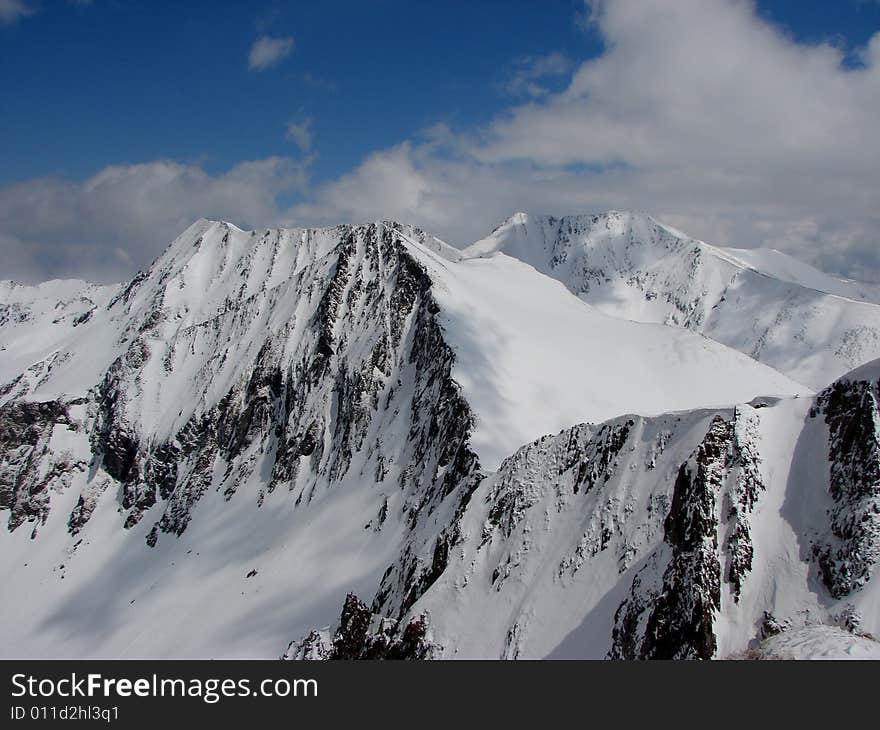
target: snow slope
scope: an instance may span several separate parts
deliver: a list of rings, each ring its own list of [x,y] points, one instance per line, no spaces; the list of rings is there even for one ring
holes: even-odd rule
[[[600,422],[623,413],[636,412],[647,415],[702,406],[731,405],[761,395],[790,395],[810,392],[806,388],[732,350],[690,332],[613,318],[571,295],[561,284],[506,254],[455,262],[414,251],[434,282],[433,294],[439,305],[446,338],[456,354],[454,376],[478,418],[472,444],[485,469],[495,470],[505,456],[532,439],[582,421]]]
[[[449,374],[454,356],[441,337],[427,277],[402,246],[401,233],[426,251],[444,249],[422,232],[392,224],[313,230],[243,232],[223,222],[199,221],[178,238],[148,271],[114,290],[113,296],[74,331],[55,326],[30,357],[58,363],[40,379],[23,372],[5,385],[0,403],[0,506],[8,520],[0,538],[5,601],[0,602],[0,656],[278,656],[283,637],[331,619],[348,590],[373,591],[409,531],[453,508],[477,463],[467,444],[472,417]],[[0,329],[6,356],[16,356],[26,335],[20,326]]]
[[[876,575],[880,552],[880,412],[878,398],[880,364],[874,362],[870,374],[864,369],[839,381],[814,399],[788,399],[654,417],[624,416],[601,424],[575,426],[522,447],[479,485],[462,516],[448,568],[410,610],[406,617],[428,616],[437,656],[451,658],[703,658],[738,656],[753,649],[762,656],[877,658],[876,643],[853,635],[854,630],[876,635],[880,629],[880,587]]]
[[[768,485],[743,538],[740,518],[720,517],[721,560],[742,575],[742,600],[700,624],[715,640],[714,656],[740,650],[755,636],[754,617],[768,605],[786,618],[808,611],[829,616],[858,592],[857,610],[876,617],[874,534],[865,530],[874,492],[848,489],[854,469],[873,470],[877,390],[864,371],[814,400],[807,389],[763,364],[690,331],[609,317],[533,267],[504,254],[470,259],[418,229],[391,222],[317,229],[243,231],[225,222],[200,220],[179,236],[148,270],[115,288],[54,281],[34,288],[3,284],[0,341],[0,502],[8,529],[0,531],[0,572],[6,588],[0,607],[0,656],[210,657],[279,656],[292,641],[321,629],[298,653],[321,656],[328,627],[369,613],[383,645],[374,655],[589,656],[642,650],[645,607],[658,602],[647,590],[669,578],[677,595],[715,600],[711,584],[681,584],[701,556],[664,527],[701,495],[716,508],[752,489],[758,459]],[[699,474],[706,442],[724,487],[677,502],[682,465]],[[682,631],[664,635],[685,655],[707,653]],[[363,640],[345,630],[347,656],[364,655]],[[741,562],[749,544],[762,559],[746,572]],[[634,622],[617,625],[615,613],[625,599]],[[778,519],[793,503],[806,509],[802,517]],[[789,481],[813,495],[792,500]],[[805,539],[819,546],[814,558],[804,552]],[[806,477],[788,480],[796,465]]]
[[[605,419],[631,410],[647,414],[699,406],[732,404],[760,395],[807,393],[808,389],[709,340],[687,333],[610,318],[572,297],[560,284],[507,256],[464,262],[456,250],[425,234],[409,228],[400,238],[412,256],[429,271],[447,341],[456,353],[455,376],[478,419],[473,445],[489,470],[514,449],[539,435],[580,421]],[[48,327],[47,316],[14,328],[0,327],[0,373],[7,384],[26,371],[11,393],[34,401],[85,396],[121,356],[147,357],[125,397],[125,419],[135,428],[164,440],[195,416],[211,408],[248,369],[266,342],[266,335],[293,321],[303,323],[305,309],[313,305],[307,288],[317,266],[339,243],[340,229],[242,231],[227,223],[201,220],[192,225],[157,260],[146,275],[112,292],[109,287],[97,289],[96,299],[111,306],[94,307],[88,320],[73,327],[73,313]],[[70,283],[40,285],[42,310],[48,311],[55,296],[86,301]],[[303,335],[301,325],[287,336],[291,344]],[[149,350],[149,356],[133,351],[135,342]]]
[[[53,280],[34,286],[25,286],[8,281],[0,281],[0,383],[7,383],[23,372],[37,383],[53,365],[53,358],[64,341],[74,342],[82,331],[82,327],[94,313],[107,304],[115,287],[94,285],[80,280]]]
[[[780,660],[838,660],[847,659],[880,661],[880,643],[868,636],[857,635],[837,627],[824,625],[812,625],[774,635],[762,642],[749,656],[754,658]]]
[[[609,314],[638,321],[663,323],[690,329],[740,351],[817,390],[859,364],[880,357],[880,292],[868,285],[836,279],[774,250],[724,249],[691,238],[642,214],[613,211],[599,215],[556,218],[516,213],[489,236],[464,250],[465,257],[489,257],[498,252],[506,253],[561,281],[582,299]]]

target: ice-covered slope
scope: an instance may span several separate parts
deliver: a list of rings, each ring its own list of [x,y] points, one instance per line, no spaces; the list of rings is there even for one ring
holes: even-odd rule
[[[455,538],[447,547],[447,569],[403,617],[404,622],[427,621],[435,657],[529,658],[707,658],[733,656],[877,657],[877,644],[853,634],[877,635],[880,630],[880,586],[876,573],[880,550],[880,362],[843,377],[814,399],[760,400],[731,409],[711,409],[653,417],[625,416],[597,425],[579,425],[522,447],[479,485],[459,518],[442,533]],[[332,646],[329,634],[311,637],[311,654],[349,655],[351,646],[371,647],[383,641],[381,629],[355,638],[350,623],[343,622]],[[378,607],[396,606],[384,596]]]
[[[516,213],[486,238],[465,249],[465,257],[489,257],[500,251],[517,258],[565,284],[573,293],[610,315],[646,322],[657,322],[691,329],[736,349],[816,389],[862,363],[880,356],[880,293],[875,287],[836,279],[777,251],[726,249],[699,242],[640,213],[610,212],[600,215],[557,218]]]

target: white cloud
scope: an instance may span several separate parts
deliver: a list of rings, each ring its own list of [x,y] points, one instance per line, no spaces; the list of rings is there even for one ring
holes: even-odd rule
[[[0,24],[11,24],[26,16],[33,14],[35,10],[33,6],[25,0],[0,0]]]
[[[835,273],[880,281],[880,206],[876,205],[880,181],[880,33],[862,50],[863,68],[842,66],[842,51],[829,45],[800,45],[760,19],[746,0],[601,0],[586,7],[605,43],[604,53],[579,65],[564,91],[541,94],[499,116],[485,128],[456,133],[442,124],[367,157],[354,169],[307,192],[309,197],[284,211],[277,200],[284,190],[304,192],[309,162],[279,158],[238,165],[227,173],[211,176],[199,167],[169,162],[109,168],[80,184],[45,178],[0,188],[0,243],[5,279],[14,266],[25,276],[88,275],[108,280],[144,264],[195,217],[223,217],[248,226],[287,224],[310,225],[393,217],[418,224],[459,246],[474,241],[515,210],[565,214],[618,208],[645,210],[695,236],[725,245],[778,247]],[[305,151],[312,149],[311,126],[295,119],[290,138]],[[521,68],[540,68],[535,60]]]
[[[56,178],[42,178],[0,187],[0,251],[3,261],[0,278],[15,278],[26,281],[57,277],[82,277],[102,281],[118,280],[131,275],[135,269],[146,266],[179,232],[199,217],[223,218],[245,227],[279,225],[282,221],[276,195],[303,189],[307,179],[306,163],[275,157],[240,163],[224,173],[212,175],[200,167],[165,160],[146,164],[108,167],[80,183]]]
[[[560,52],[553,52],[543,56],[529,56],[517,59],[513,63],[514,69],[513,73],[504,86],[504,90],[509,94],[516,97],[540,97],[549,93],[544,82],[547,78],[564,76],[571,70],[573,63]]]
[[[295,143],[303,153],[308,153],[312,149],[313,139],[312,127],[313,121],[310,117],[289,121],[286,127],[286,137]]]
[[[864,169],[872,163],[863,156],[865,146],[876,149],[879,143],[873,129],[880,107],[877,91],[880,68],[853,71],[842,68],[842,51],[829,45],[808,46],[796,44],[756,17],[751,2],[726,0],[606,0],[593,3],[597,25],[609,48],[604,55],[579,67],[568,89],[542,104],[520,107],[491,126],[488,143],[474,151],[484,160],[530,159],[541,164],[602,163],[623,161],[636,166],[678,165],[683,158],[739,172],[795,163],[800,169]]]
[[[517,208],[562,214],[623,207],[647,210],[694,235],[725,244],[743,246],[772,245],[845,275],[880,280],[880,211],[875,200],[880,184],[880,34],[876,34],[862,54],[864,68],[846,68],[841,50],[828,44],[800,45],[758,17],[751,2],[744,0],[597,0],[586,7],[605,43],[604,53],[579,65],[565,91],[540,96],[499,116],[484,129],[435,142],[405,145],[371,155],[358,169],[317,190],[313,203],[300,205],[294,211],[301,219],[338,217],[373,218],[391,210],[457,243],[468,243]],[[410,181],[402,191],[396,180]]]
[[[456,201],[449,201],[453,205],[444,205],[443,192],[445,181],[437,178],[436,171],[423,171],[424,162],[434,165],[432,160],[417,160],[419,154],[408,141],[394,148],[371,155],[355,170],[320,188],[314,193],[312,201],[294,206],[291,212],[293,218],[301,223],[328,225],[344,220],[359,221],[386,218],[419,222],[427,228],[444,226],[457,212],[454,208]]]
[[[294,47],[294,40],[290,37],[278,37],[262,36],[255,41],[250,50],[248,58],[248,63],[251,70],[261,71],[276,65],[291,53]]]

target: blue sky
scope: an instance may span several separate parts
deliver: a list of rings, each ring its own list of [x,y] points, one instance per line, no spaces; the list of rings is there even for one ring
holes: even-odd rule
[[[312,172],[317,180],[343,172],[372,150],[388,146],[438,121],[465,126],[485,121],[511,100],[504,87],[518,58],[556,51],[579,58],[597,53],[601,43],[594,33],[584,33],[573,21],[582,4],[566,0],[421,3],[391,0],[332,3],[313,1],[258,3],[203,1],[94,0],[86,4],[43,1],[43,10],[2,29],[1,84],[14,106],[0,120],[0,133],[8,146],[2,171],[2,181],[54,173],[85,177],[106,164],[139,162],[165,157],[202,162],[208,170],[227,167],[239,160],[289,154],[295,147],[284,135],[290,119],[311,118],[317,158]],[[248,51],[258,37],[294,38],[293,51],[274,66],[257,71],[248,68]]]
[[[773,202],[760,226],[740,222],[755,218],[744,178],[756,170],[734,171],[730,160],[697,154],[677,171],[681,179],[738,175],[743,181],[742,198],[731,204],[705,198],[705,184],[671,186],[663,196],[648,193],[665,161],[628,150],[630,139],[657,138],[655,145],[675,150],[679,128],[670,120],[689,105],[712,110],[712,84],[669,109],[661,106],[651,88],[619,88],[604,106],[614,110],[600,120],[589,106],[611,93],[599,77],[631,79],[620,49],[635,41],[626,28],[636,25],[661,66],[670,49],[694,48],[693,63],[719,75],[733,89],[760,86],[779,63],[780,88],[746,100],[757,112],[713,141],[716,149],[741,132],[745,141],[780,131],[781,123],[760,111],[794,88],[804,90],[791,100],[791,120],[802,119],[807,140],[811,104],[808,75],[816,67],[816,92],[840,85],[867,87],[858,74],[872,64],[866,50],[880,27],[880,3],[875,0],[708,0],[683,11],[693,0],[574,0],[406,2],[399,0],[257,2],[110,0],[0,0],[0,76],[5,104],[0,119],[0,251],[18,256],[0,276],[84,275],[107,279],[144,264],[185,220],[198,214],[227,217],[244,225],[311,224],[373,216],[406,216],[461,245],[485,230],[510,206],[565,212],[609,206],[642,208],[698,229],[689,232],[736,245],[778,245],[844,274],[857,274],[872,243],[863,234],[872,222],[861,213],[856,233],[849,209],[834,220],[802,220],[816,203],[803,196]],[[194,201],[166,215],[142,206],[167,179],[176,197]],[[868,118],[872,110],[846,90],[817,112],[831,130],[841,104],[854,103],[853,117]],[[126,219],[117,229],[102,221],[90,238],[75,228],[97,210]],[[678,95],[677,80],[690,85],[688,61],[651,82]],[[792,150],[796,162],[779,160],[760,177],[771,181],[813,154]],[[842,170],[838,195],[847,186],[864,186],[863,170]],[[711,39],[728,26],[734,38],[726,60]],[[577,114],[562,128],[579,77],[590,94],[579,92]],[[592,150],[591,124],[601,139],[610,133],[603,123],[626,132]],[[39,225],[33,218],[61,205],[71,209]],[[637,115],[656,114],[656,129],[638,127]],[[639,101],[638,113],[625,118],[628,96]],[[716,134],[712,119],[690,137]],[[453,199],[463,181],[481,185]],[[573,139],[563,150],[556,133]],[[115,263],[102,270],[109,249]]]
[[[197,162],[213,172],[241,160],[296,153],[296,145],[284,135],[287,121],[311,118],[316,156],[311,172],[315,183],[345,172],[371,151],[392,145],[438,122],[465,128],[485,122],[512,103],[506,87],[523,58],[558,53],[578,61],[600,54],[603,42],[596,32],[577,23],[584,4],[573,0],[453,0],[437,3],[390,0],[266,2],[95,0],[89,3],[44,0],[32,6],[40,11],[2,28],[0,80],[8,106],[0,121],[0,133],[5,149],[0,183],[53,173],[82,179],[105,165],[168,158]],[[863,0],[769,0],[758,4],[760,13],[798,38],[813,41],[828,39],[858,48],[880,27],[880,3]],[[274,66],[260,71],[249,70],[247,59],[252,44],[261,36],[294,38],[293,51]]]

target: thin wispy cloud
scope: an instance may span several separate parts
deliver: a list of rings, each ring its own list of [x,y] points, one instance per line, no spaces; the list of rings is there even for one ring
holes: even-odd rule
[[[35,9],[30,3],[25,0],[0,0],[0,24],[4,25],[8,25],[16,22],[22,18],[35,13]]]
[[[310,72],[306,71],[301,76],[302,82],[311,88],[334,92],[337,88],[337,85],[334,81],[317,76]]]
[[[313,143],[313,135],[312,128],[313,120],[309,116],[301,119],[292,120],[287,123],[285,134],[286,138],[292,141],[299,147],[302,152],[307,153],[311,151]]]
[[[517,59],[514,63],[515,70],[504,86],[504,90],[513,97],[531,97],[535,98],[545,96],[549,91],[545,82],[551,78],[564,76],[572,70],[574,63],[561,53],[555,52],[542,56],[530,56]]]
[[[11,25],[28,16],[34,15],[39,11],[45,8],[44,6],[31,0],[0,0],[0,25]],[[66,0],[68,5],[83,7],[87,7],[94,4],[94,0]]]
[[[262,36],[255,41],[250,50],[248,57],[248,65],[251,70],[261,71],[277,65],[294,50],[294,39],[290,37],[280,37]]]

